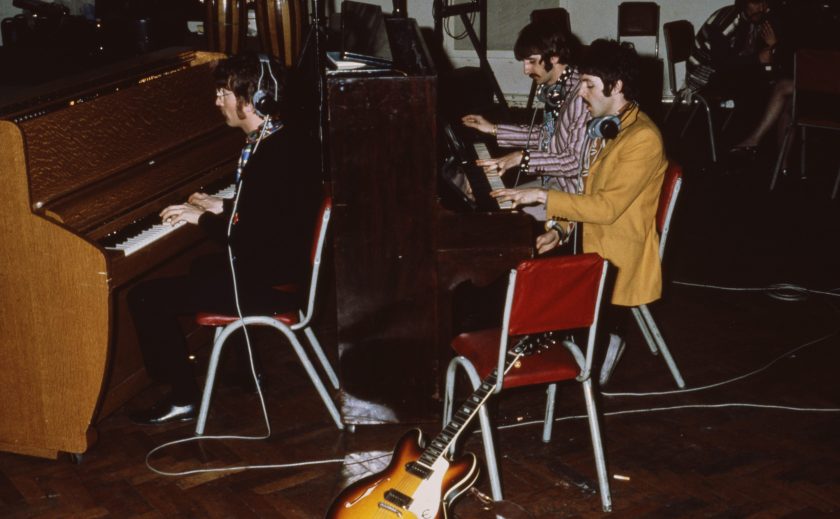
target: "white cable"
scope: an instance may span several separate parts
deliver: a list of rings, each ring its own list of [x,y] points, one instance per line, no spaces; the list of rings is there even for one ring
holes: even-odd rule
[[[146,465],[151,471],[161,475],[170,476],[182,476],[203,473],[242,471],[252,469],[293,467],[327,463],[333,463],[333,460],[304,462],[276,465],[266,465],[240,466],[171,472],[159,470],[153,467],[149,458],[156,452],[166,447],[198,440],[231,440],[229,439],[252,441],[268,439],[271,435],[270,421],[261,385],[257,376],[252,348],[247,326],[241,326],[244,334],[252,378],[256,387],[266,431],[262,436],[225,435],[196,435],[164,443],[154,448],[147,453],[145,460]],[[227,247],[236,312],[240,320],[244,319],[240,303],[233,252],[229,240],[232,230],[242,190],[244,186],[244,178],[239,179],[227,228],[228,243]],[[267,118],[262,125],[262,130],[251,152],[251,157],[255,154],[266,133],[268,125]]]
[[[840,297],[840,293],[836,293],[838,289],[827,291],[809,289],[796,285],[785,283],[781,283],[765,287],[753,287],[749,288],[735,287],[728,287],[715,285],[678,281],[672,281],[673,284],[692,287],[709,288],[726,291],[755,292],[767,292],[771,297],[782,300],[791,301],[804,299],[803,295],[812,294]]]
[[[800,350],[828,339],[840,333],[840,326],[831,333],[803,344],[775,358],[763,366],[745,374],[719,382],[698,387],[656,392],[623,392],[619,393],[609,392],[601,392],[602,396],[613,397],[631,397],[654,396],[689,393],[713,388],[739,381],[764,371],[782,359],[791,355]],[[774,295],[772,291],[785,290],[791,291],[797,294],[806,293],[836,296],[840,295],[833,292],[839,289],[828,291],[821,291],[808,289],[795,285],[784,283],[777,284],[762,288],[727,287],[712,285],[677,281],[673,281],[674,284],[728,291],[761,292],[771,292],[770,297],[780,300],[789,301],[802,300],[792,296]],[[830,305],[832,309],[837,310],[834,306]]]
[[[795,353],[800,350],[818,343],[835,336],[840,332],[840,327],[831,333],[798,346],[778,356],[766,364],[750,372],[719,382],[703,386],[674,390],[655,392],[645,392],[641,393],[627,392],[618,393],[606,392],[601,392],[601,395],[609,397],[622,397],[631,396],[635,397],[644,396],[658,396],[676,394],[683,394],[710,389],[738,381],[752,376],[766,370],[779,361]]]
[[[624,410],[600,413],[604,416],[615,416],[677,410],[684,409],[710,409],[736,407],[782,410],[801,412],[816,412],[833,413],[840,412],[840,408],[813,408],[789,406],[770,404],[744,403],[722,403],[718,404],[690,404],[662,407],[647,408]],[[543,420],[532,420],[534,421],[522,422],[513,424],[499,425],[496,429],[509,429],[538,424],[544,424]],[[559,417],[554,419],[555,424],[557,422],[578,419],[587,419],[589,415],[572,415],[574,416]],[[481,432],[477,430],[475,433]]]

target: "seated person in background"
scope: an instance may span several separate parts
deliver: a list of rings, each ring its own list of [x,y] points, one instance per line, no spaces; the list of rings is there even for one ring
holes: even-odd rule
[[[604,40],[595,40],[580,64],[581,80],[580,94],[593,118],[589,124],[595,134],[584,154],[583,192],[578,194],[537,188],[496,190],[491,194],[501,201],[512,201],[517,205],[544,204],[547,217],[560,222],[582,222],[582,248],[584,252],[596,252],[609,261],[617,271],[611,301],[602,315],[603,329],[609,332],[609,342],[600,377],[601,385],[606,383],[624,348],[624,330],[629,317],[629,308],[657,300],[661,293],[661,270],[658,252],[659,237],[654,223],[667,162],[660,133],[652,120],[637,107],[639,59],[631,45]],[[536,239],[538,250],[542,253],[555,247],[560,240],[557,231],[552,230]]]
[[[492,124],[480,115],[466,115],[461,119],[464,125],[495,136],[499,146],[522,149],[497,158],[480,160],[476,163],[483,167],[486,173],[500,175],[509,169],[519,166],[525,175],[539,175],[541,179],[540,186],[568,192],[578,192],[581,188],[577,183],[581,152],[585,138],[585,123],[589,116],[582,101],[577,95],[580,85],[580,75],[574,66],[580,46],[576,39],[553,24],[542,22],[535,22],[523,27],[513,48],[516,59],[523,62],[523,73],[535,80],[538,85],[538,98],[545,103],[542,124],[536,127],[524,125]]]
[[[734,4],[715,11],[698,31],[694,52],[689,60],[686,78],[686,90],[690,93],[699,91],[706,87],[734,99],[738,111],[746,110],[760,115],[760,122],[746,138],[730,151],[754,153],[760,139],[778,119],[792,90],[792,84],[789,79],[780,79],[766,69],[775,64],[778,41],[777,34],[778,29],[767,18],[769,10],[766,0],[737,0]]]
[[[129,305],[136,327],[146,369],[153,379],[167,385],[171,391],[151,408],[132,414],[132,420],[141,424],[161,424],[195,418],[199,390],[190,365],[186,343],[177,318],[202,311],[238,315],[268,314],[298,309],[299,294],[273,288],[282,285],[305,284],[310,269],[309,257],[314,226],[321,199],[321,183],[299,151],[294,130],[279,119],[280,106],[284,101],[284,72],[275,61],[262,61],[256,54],[244,54],[220,61],[213,72],[216,82],[216,104],[228,126],[241,129],[246,137],[236,172],[236,198],[224,200],[202,193],[193,193],[186,203],[169,206],[161,212],[162,221],[174,225],[183,221],[199,227],[228,249],[223,253],[197,258],[186,276],[150,280],[140,284],[129,293]],[[258,101],[262,116],[251,103],[256,90],[262,90],[269,100],[264,105]]]

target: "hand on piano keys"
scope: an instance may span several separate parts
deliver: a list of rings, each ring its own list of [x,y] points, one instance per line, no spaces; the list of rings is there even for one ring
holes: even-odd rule
[[[500,207],[503,202],[508,202],[512,203],[514,208],[523,205],[545,204],[547,200],[547,190],[538,188],[502,188],[498,189],[494,189],[490,194],[499,201]]]
[[[474,114],[469,114],[462,117],[461,121],[464,126],[475,129],[486,134],[496,134],[496,125],[489,122],[487,119],[480,115]]]
[[[186,223],[184,220],[179,222],[161,223],[156,222],[144,227],[138,232],[132,232],[127,235],[123,233],[119,233],[115,236],[111,237],[105,245],[105,248],[124,252],[126,257],[148,246],[169,234]],[[221,199],[232,198],[235,193],[235,185],[231,184],[215,193],[212,197]]]
[[[504,172],[499,164],[500,160],[504,159],[504,156],[500,159],[492,159],[485,144],[480,142],[472,144],[478,158],[475,163],[479,166],[482,167],[492,190],[496,190],[505,188],[501,176]],[[500,202],[498,206],[502,209],[509,209],[513,207],[513,204],[509,202]]]
[[[195,192],[188,199],[188,203],[190,204],[211,212],[215,214],[221,214],[223,211],[223,198],[218,196],[205,194],[207,193]]]

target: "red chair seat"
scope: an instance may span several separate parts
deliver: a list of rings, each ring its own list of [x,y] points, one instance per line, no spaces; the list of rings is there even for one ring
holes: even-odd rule
[[[196,323],[202,326],[211,326],[213,327],[226,326],[238,320],[238,316],[230,316],[230,315],[201,312],[197,314],[195,319]],[[299,316],[297,312],[287,312],[289,313],[278,314],[271,316],[278,321],[289,326],[293,325],[299,322]]]
[[[563,346],[558,344],[540,352],[521,358],[518,366],[514,366],[504,378],[504,388],[557,382],[577,378],[580,370],[572,354]],[[493,369],[497,367],[501,329],[497,328],[460,334],[451,343],[452,348],[459,354],[469,359],[473,364],[482,379],[491,373]]]

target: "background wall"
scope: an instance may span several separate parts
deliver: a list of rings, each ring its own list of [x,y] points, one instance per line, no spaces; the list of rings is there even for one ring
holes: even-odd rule
[[[623,0],[488,0],[488,30],[491,49],[488,57],[504,93],[515,102],[526,98],[530,87],[530,80],[521,74],[521,64],[514,59],[511,47],[520,28],[527,23],[530,11],[535,8],[562,7],[569,11],[572,30],[585,44],[602,37],[615,38],[617,34],[617,6]],[[673,20],[686,19],[691,21],[697,29],[713,11],[722,6],[730,4],[733,0],[660,0],[660,25]],[[477,66],[478,60],[468,40],[456,41],[447,36],[444,41],[448,54],[455,66]],[[407,0],[408,15],[418,20],[421,27],[433,28],[432,0]],[[633,38],[632,40],[641,54],[654,54],[654,38]],[[22,12],[12,5],[12,0],[0,0],[0,19]],[[361,0],[369,3],[380,5],[387,14],[393,10],[392,0]],[[59,0],[74,11],[89,0]],[[340,0],[323,0],[330,12],[340,11]],[[449,21],[453,35],[461,31],[460,24],[454,18]],[[664,39],[660,33],[660,58],[666,59]],[[664,95],[669,96],[667,70],[664,82]],[[684,71],[677,69],[678,86],[681,82]],[[450,0],[461,4],[464,0]]]
[[[491,49],[487,55],[504,93],[515,102],[526,98],[532,81],[521,74],[521,64],[514,59],[511,46],[520,28],[527,23],[530,12],[533,8],[562,7],[569,12],[572,31],[585,45],[598,38],[617,38],[617,7],[622,0],[488,0],[488,37]],[[725,5],[731,4],[733,0],[660,0],[660,44],[659,57],[665,61],[666,53],[661,27],[666,22],[682,19],[690,20],[697,30],[713,11]],[[456,66],[477,66],[478,60],[467,39],[457,43],[447,36],[445,43],[450,58]],[[432,0],[407,0],[408,15],[416,19],[421,27],[433,27]],[[653,55],[655,46],[653,38],[631,38],[640,53]],[[362,0],[368,3],[381,5],[386,14],[393,10],[392,0]],[[669,97],[667,70],[666,66],[664,84],[665,96]],[[680,67],[676,73],[679,86],[682,81],[684,71]],[[339,0],[332,0],[332,9],[340,9]],[[457,35],[459,24],[452,24],[453,33]],[[494,35],[493,30],[505,31],[505,35]],[[462,3],[462,0],[451,0],[455,3]],[[497,50],[492,49],[495,42],[498,46]]]

